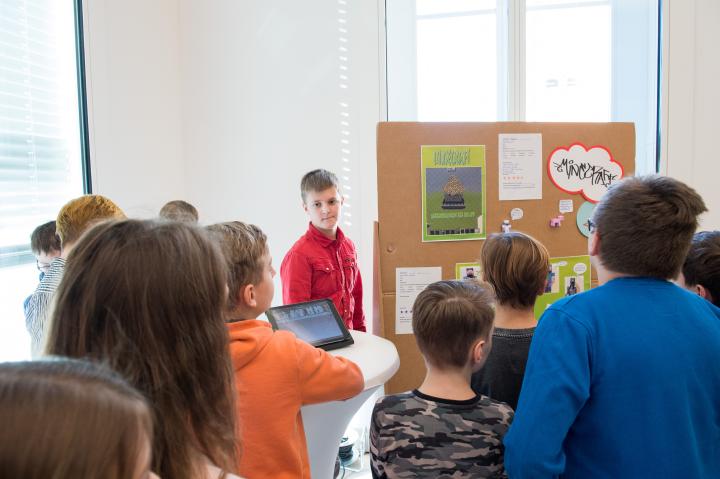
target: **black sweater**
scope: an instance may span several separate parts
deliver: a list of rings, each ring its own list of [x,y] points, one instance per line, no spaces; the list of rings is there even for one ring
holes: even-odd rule
[[[479,371],[473,374],[471,382],[472,389],[478,394],[482,394],[498,401],[504,402],[516,409],[524,375],[531,341],[535,328],[517,329],[496,328],[493,335],[491,352],[483,368]]]

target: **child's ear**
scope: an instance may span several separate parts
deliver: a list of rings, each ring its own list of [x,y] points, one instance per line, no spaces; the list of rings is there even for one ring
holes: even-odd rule
[[[240,288],[239,295],[242,303],[249,307],[253,308],[257,305],[255,288],[253,284],[248,284]]]
[[[485,339],[478,339],[474,344],[471,350],[472,359],[473,365],[484,362],[488,352],[487,349],[487,343]]]
[[[707,300],[712,302],[713,300],[712,296],[708,290],[709,289],[705,288],[703,285],[697,284],[694,288],[697,294],[703,298]]]

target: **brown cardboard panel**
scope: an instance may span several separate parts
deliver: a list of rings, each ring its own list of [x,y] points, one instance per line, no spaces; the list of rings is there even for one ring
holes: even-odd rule
[[[377,335],[384,336],[382,329],[383,325],[381,320],[383,313],[382,303],[381,299],[382,295],[382,291],[380,279],[380,267],[379,244],[379,224],[376,220],[373,225],[373,284],[372,295],[373,313],[371,319],[366,318],[366,322],[372,321],[372,329],[368,328],[369,331],[373,331]]]
[[[623,165],[626,176],[632,175],[634,168],[634,125],[630,123],[509,123],[380,123],[378,127],[378,178],[381,281],[384,293],[395,291],[395,267],[442,265],[444,279],[454,276],[454,263],[474,261],[479,255],[483,241],[466,241],[421,243],[421,220],[420,148],[423,145],[481,144],[486,146],[486,227],[488,233],[499,232],[503,219],[510,219],[510,209],[517,207],[524,209],[524,218],[512,222],[513,230],[531,234],[546,245],[552,256],[587,254],[587,240],[575,227],[575,212],[584,201],[581,196],[565,193],[553,185],[543,168],[543,199],[528,201],[498,201],[498,133],[541,133],[543,137],[543,164],[555,148],[580,142],[588,146],[602,145],[609,149],[615,160]],[[560,229],[549,228],[549,220],[558,214],[558,204],[560,199],[573,199],[574,212],[565,215],[565,222]]]
[[[421,171],[420,149],[422,145],[486,145],[486,228],[488,234],[501,231],[502,220],[510,219],[510,210],[516,207],[523,208],[524,218],[512,222],[512,230],[526,232],[545,244],[552,256],[566,256],[587,254],[587,239],[576,229],[576,211],[585,200],[579,195],[568,194],[557,188],[548,177],[546,167],[548,157],[554,149],[580,142],[587,147],[602,145],[610,151],[614,160],[623,165],[626,177],[634,173],[635,143],[634,125],[630,123],[532,123],[510,122],[488,123],[422,123],[390,122],[378,124],[377,156],[379,224],[376,254],[379,261],[379,280],[376,286],[382,294],[381,334],[396,344],[401,360],[400,370],[387,386],[388,392],[396,392],[417,387],[424,376],[424,367],[412,335],[394,335],[394,318],[395,268],[401,267],[442,266],[444,280],[454,278],[454,263],[475,261],[479,256],[483,241],[422,242]],[[498,137],[499,133],[542,133],[543,200],[499,201],[498,158]],[[573,199],[574,211],[566,214],[562,228],[550,228],[549,219],[559,214],[558,204],[561,199]]]
[[[399,354],[400,362],[400,367],[398,371],[385,385],[386,393],[391,394],[411,390],[420,386],[425,376],[426,369],[421,355],[417,347],[414,335],[410,334],[395,335],[395,294],[385,294],[382,301],[384,314],[383,318],[384,322],[384,337],[395,344]]]

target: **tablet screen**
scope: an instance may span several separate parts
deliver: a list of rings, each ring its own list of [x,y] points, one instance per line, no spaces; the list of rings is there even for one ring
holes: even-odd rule
[[[343,339],[344,335],[332,310],[332,304],[328,301],[304,303],[293,305],[288,305],[276,308],[271,308],[271,312],[278,329],[291,331],[299,338],[313,345],[330,341]]]

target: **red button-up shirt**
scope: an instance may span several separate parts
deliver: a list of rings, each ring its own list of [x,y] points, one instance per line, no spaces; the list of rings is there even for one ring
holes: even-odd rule
[[[355,247],[352,241],[344,235],[340,228],[337,229],[336,239],[327,238],[310,223],[308,230],[293,246],[282,261],[280,271],[284,305],[319,299],[331,299],[348,328],[366,332],[365,319],[362,307],[362,284]]]

